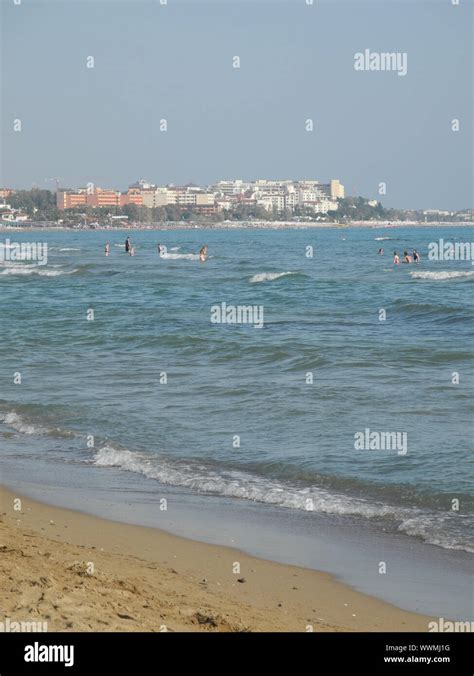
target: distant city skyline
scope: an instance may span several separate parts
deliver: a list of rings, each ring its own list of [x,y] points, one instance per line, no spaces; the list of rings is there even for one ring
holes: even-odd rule
[[[78,188],[90,182],[102,187],[124,190],[141,177],[159,185],[195,183],[206,187],[220,180],[292,179],[297,180],[340,177],[348,196],[359,195],[381,201],[387,208],[460,210],[472,208],[472,62],[470,58],[472,3],[461,1],[458,7],[448,0],[402,2],[316,1],[213,2],[169,0],[165,6],[154,0],[78,2],[39,0],[34,3],[2,3],[2,159],[0,186],[16,189],[43,188]]]

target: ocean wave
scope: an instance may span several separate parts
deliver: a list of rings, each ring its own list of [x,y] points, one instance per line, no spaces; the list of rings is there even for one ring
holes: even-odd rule
[[[108,444],[102,447],[94,456],[94,464],[103,467],[114,467],[141,474],[150,479],[155,479],[162,483],[190,488],[198,492],[245,499],[303,510],[307,510],[308,500],[312,500],[313,511],[341,514],[356,514],[364,516],[383,516],[391,510],[387,507],[374,505],[361,499],[349,499],[343,496],[333,495],[323,489],[307,488],[300,489],[288,487],[279,482],[266,479],[249,473],[232,470],[217,471],[202,464],[151,457],[146,454],[118,448]]]
[[[78,248],[70,247],[66,247],[65,248],[61,248],[58,250],[62,252],[75,251],[79,251],[82,249]]]
[[[422,279],[442,281],[452,279],[466,279],[474,277],[474,271],[410,271],[410,276],[415,279]]]
[[[189,254],[169,253],[165,252],[160,254],[160,258],[165,259],[170,259],[175,260],[179,259],[194,260],[199,260],[199,255],[197,254],[187,253]]]
[[[40,425],[36,425],[26,422],[21,416],[14,412],[10,412],[5,414],[0,414],[0,421],[16,430],[17,431],[23,434],[32,435],[43,435],[48,433],[48,429]]]
[[[32,265],[13,265],[5,267],[1,270],[0,275],[35,275],[43,277],[55,277],[72,273],[69,271],[48,269],[54,266],[41,266],[34,264]]]
[[[14,429],[21,434],[29,435],[42,436],[46,435],[54,437],[68,437],[76,436],[74,432],[57,428],[46,427],[40,424],[34,423],[27,419],[23,416],[14,411],[11,411],[6,413],[0,413],[0,422]]]
[[[460,520],[460,514],[453,517],[426,514],[422,514],[402,520],[398,528],[398,530],[410,536],[419,538],[428,544],[435,545],[447,549],[463,551],[470,553],[474,553],[474,547],[470,544],[460,541],[460,536],[455,533],[451,533],[444,528],[446,520],[454,518]]]
[[[382,236],[380,237],[376,237],[374,238],[376,241],[393,240],[397,238],[395,238]]]
[[[268,281],[273,281],[280,278],[286,276],[299,274],[296,272],[286,271],[288,272],[268,272],[258,273],[249,279],[250,283],[256,283]]]
[[[474,548],[451,535],[442,531],[445,517],[423,512],[417,508],[404,508],[336,493],[317,487],[300,487],[237,470],[217,470],[196,462],[179,461],[155,457],[106,444],[96,452],[93,458],[93,464],[100,467],[112,467],[139,474],[162,483],[187,488],[202,494],[208,494],[248,500],[293,509],[331,515],[357,516],[372,519],[393,520],[400,530],[409,535],[419,537],[428,543],[451,549],[456,549],[474,552]]]
[[[473,516],[441,513],[427,507],[394,505],[378,499],[350,495],[337,489],[313,485],[304,485],[294,480],[265,476],[250,469],[241,470],[199,461],[167,458],[131,450],[106,441],[88,462],[97,467],[113,468],[134,473],[164,484],[185,488],[201,494],[234,498],[296,510],[329,515],[356,517],[381,521],[394,529],[433,545],[474,553],[474,546],[465,536]],[[22,434],[29,436],[49,436],[55,438],[82,438],[80,433],[38,423],[35,419],[12,410],[4,410],[0,415],[0,422]]]

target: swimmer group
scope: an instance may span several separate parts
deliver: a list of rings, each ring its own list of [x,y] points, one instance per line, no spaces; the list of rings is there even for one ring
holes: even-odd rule
[[[125,253],[131,256],[135,256],[135,248],[132,242],[130,237],[128,236],[125,241]],[[208,257],[208,246],[204,244],[201,248],[199,252],[199,258],[200,262],[205,262]],[[157,244],[157,251],[159,256],[162,257],[166,250],[161,244]],[[108,241],[105,245],[105,256],[110,256],[110,244]]]

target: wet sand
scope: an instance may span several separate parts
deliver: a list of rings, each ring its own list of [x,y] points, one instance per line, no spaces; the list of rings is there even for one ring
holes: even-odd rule
[[[47,622],[50,631],[427,631],[430,618],[402,610],[384,602],[357,592],[324,573],[256,558],[227,547],[206,544],[178,537],[156,529],[119,523],[33,501],[7,489],[0,488],[0,560],[2,621]]]

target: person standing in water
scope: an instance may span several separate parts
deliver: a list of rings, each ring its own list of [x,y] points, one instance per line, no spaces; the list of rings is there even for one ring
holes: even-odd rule
[[[413,262],[411,257],[406,250],[405,252],[404,250],[404,263],[411,263]]]
[[[420,256],[416,249],[413,249],[413,259],[415,263],[419,263],[421,259],[420,260]]]
[[[125,241],[125,252],[128,253],[130,252],[131,244],[131,240],[129,236],[128,236]]]
[[[110,250],[110,246],[108,242],[107,242],[105,246],[105,255],[108,256],[109,256]]]
[[[207,255],[208,249],[207,245],[204,245],[201,249],[199,255],[199,259],[201,262],[205,262],[207,258]]]
[[[135,247],[132,245],[131,245],[129,250],[129,254],[130,256],[134,256],[135,254]]]
[[[393,252],[394,257],[393,262],[394,264],[399,265],[400,263],[400,259],[396,251]]]

